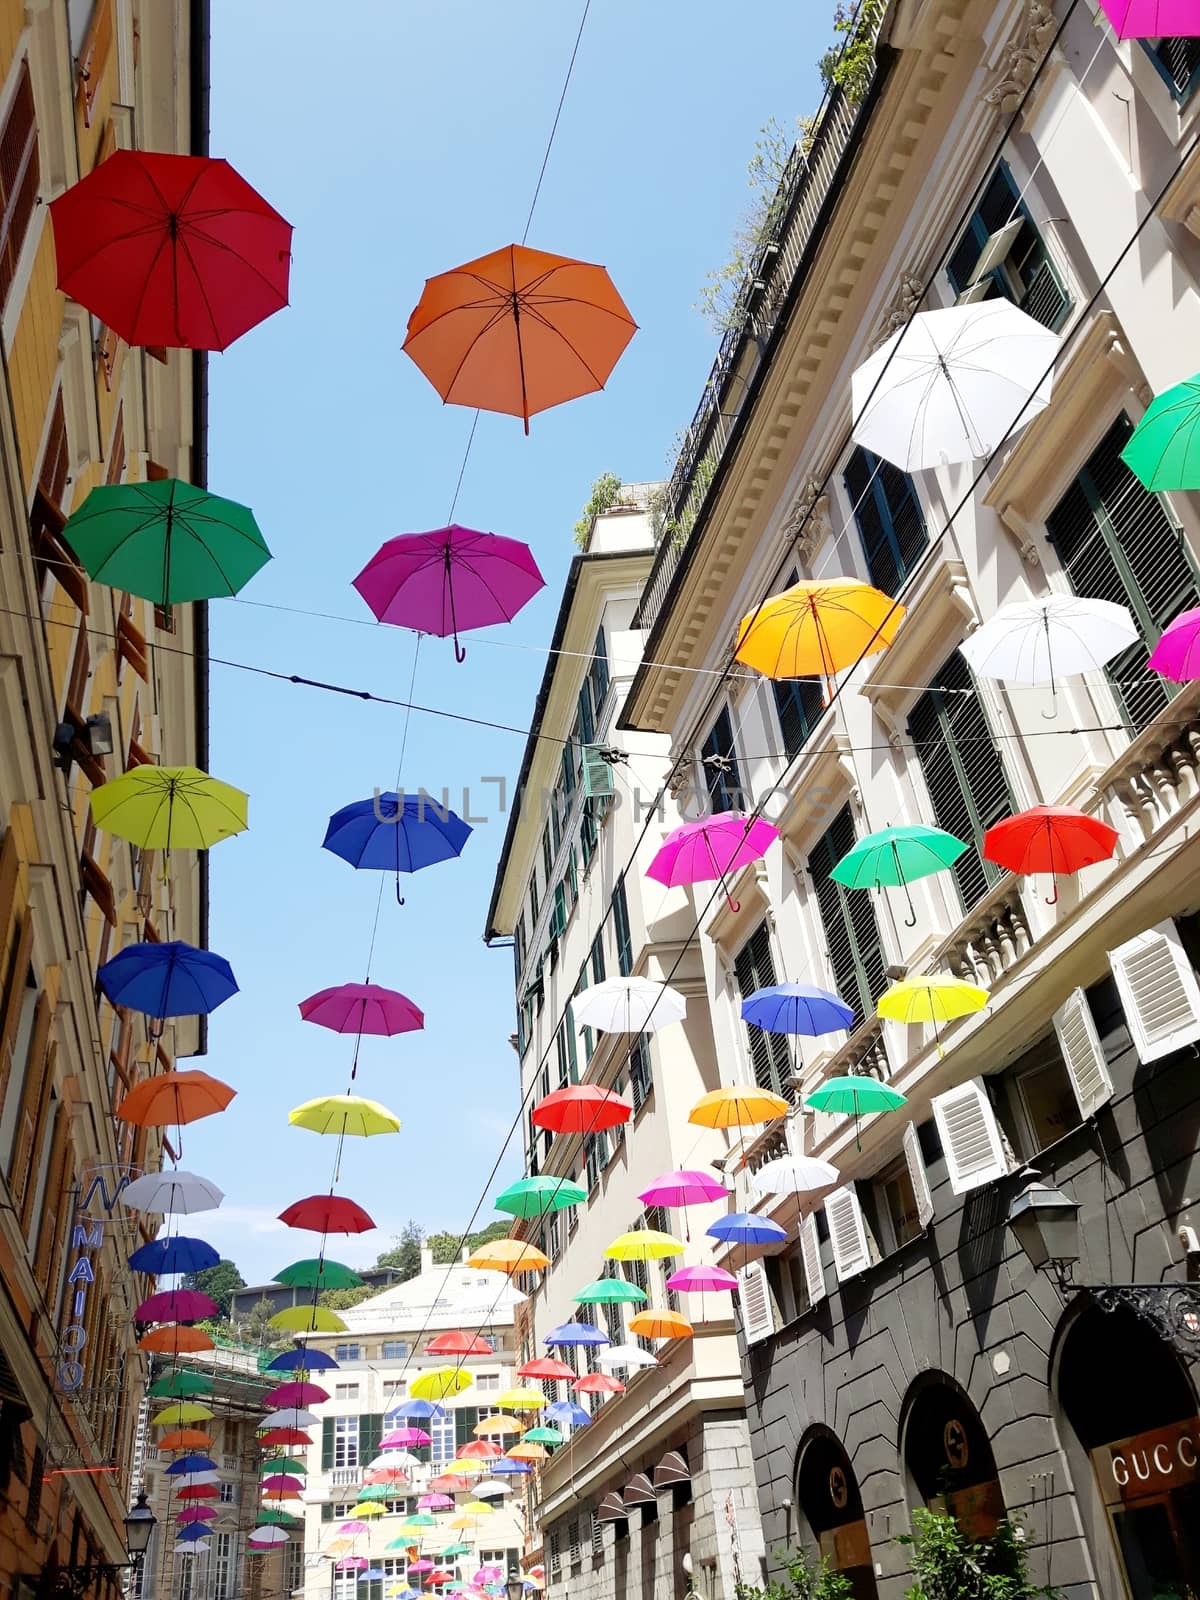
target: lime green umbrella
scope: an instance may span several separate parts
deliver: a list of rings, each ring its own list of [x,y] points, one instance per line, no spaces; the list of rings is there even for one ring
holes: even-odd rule
[[[861,1148],[859,1138],[859,1116],[894,1110],[906,1105],[906,1097],[873,1077],[862,1075],[829,1079],[808,1095],[804,1102],[805,1107],[825,1112],[853,1115],[855,1119],[856,1147]]]
[[[258,1468],[258,1472],[260,1476],[280,1474],[307,1473],[306,1463],[297,1457],[281,1456],[262,1461]]]
[[[1154,398],[1122,451],[1121,459],[1147,489],[1153,492],[1200,489],[1200,373],[1164,391]]]
[[[153,1397],[179,1397],[211,1392],[214,1387],[214,1380],[202,1374],[183,1371],[178,1371],[162,1376],[146,1392]]]
[[[495,1199],[495,1207],[519,1218],[539,1217],[547,1213],[583,1203],[587,1197],[587,1189],[569,1180],[548,1176],[536,1176],[516,1181]]]
[[[555,1428],[547,1426],[540,1426],[529,1429],[524,1435],[522,1442],[527,1443],[537,1443],[545,1445],[556,1445],[564,1442],[565,1436],[562,1432]]]
[[[142,597],[162,606],[236,594],[271,557],[250,509],[177,479],[95,487],[65,525],[64,536],[93,580]]]
[[[364,1280],[348,1266],[328,1259],[311,1258],[294,1262],[277,1273],[274,1281],[290,1287],[336,1290],[354,1288],[362,1285]]]
[[[647,1293],[636,1285],[621,1278],[602,1278],[586,1285],[572,1297],[577,1304],[602,1304],[641,1303],[647,1300]]]
[[[966,844],[948,832],[920,825],[890,827],[871,833],[855,844],[831,870],[830,877],[849,888],[879,888],[885,886],[904,886],[919,878],[949,868],[966,849]],[[912,927],[917,923],[910,895],[908,896],[909,918],[906,925]]]
[[[247,828],[248,797],[245,793],[191,766],[171,767],[141,764],[94,789],[89,800],[95,825],[144,849],[205,849]]]

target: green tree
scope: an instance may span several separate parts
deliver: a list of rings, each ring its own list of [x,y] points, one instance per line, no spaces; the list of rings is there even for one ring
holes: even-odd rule
[[[798,1550],[776,1552],[777,1558],[784,1563],[785,1577],[760,1586],[739,1583],[736,1590],[737,1600],[850,1600],[854,1592],[850,1580],[830,1567],[826,1560],[814,1560],[805,1552]]]
[[[434,1263],[440,1265],[450,1264],[458,1260],[463,1247],[472,1253],[486,1244],[508,1235],[511,1223],[505,1220],[497,1220],[482,1230],[467,1235],[465,1240],[458,1234],[444,1231],[429,1235],[426,1242],[432,1250]]]
[[[206,1294],[216,1303],[221,1320],[228,1320],[232,1312],[232,1298],[235,1290],[245,1287],[245,1281],[236,1265],[230,1260],[223,1258],[214,1266],[202,1269],[188,1276],[185,1280],[186,1286]]]
[[[1005,1517],[991,1537],[972,1540],[951,1514],[919,1508],[912,1513],[913,1534],[898,1535],[898,1542],[910,1547],[912,1569],[917,1581],[906,1593],[906,1600],[1057,1600],[1057,1590],[1035,1584],[1028,1571],[1028,1553],[1019,1524]]]
[[[268,1349],[292,1345],[293,1340],[291,1333],[268,1326],[275,1309],[269,1298],[264,1294],[245,1316],[234,1322],[235,1335],[242,1343]]]
[[[402,1274],[402,1281],[406,1281],[420,1273],[421,1257],[421,1248],[424,1238],[423,1228],[411,1219],[399,1236],[394,1237],[391,1248],[379,1254],[375,1263],[376,1267],[397,1269]]]
[[[622,486],[620,478],[613,473],[604,473],[593,483],[590,497],[574,527],[574,541],[580,549],[585,548],[590,534],[592,518],[602,514],[618,504]]]
[[[356,1287],[323,1291],[318,1298],[319,1305],[336,1311],[351,1308],[380,1291],[368,1284],[363,1284]]]

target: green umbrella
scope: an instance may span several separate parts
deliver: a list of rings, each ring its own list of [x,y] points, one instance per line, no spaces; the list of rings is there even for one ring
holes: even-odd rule
[[[94,581],[127,591],[162,606],[236,594],[271,557],[250,509],[178,480],[166,479],[152,482],[108,485],[94,488],[64,527],[64,536]]]
[[[870,1075],[831,1078],[808,1095],[804,1102],[806,1108],[825,1112],[853,1115],[855,1119],[856,1147],[860,1148],[858,1122],[860,1115],[899,1109],[907,1103],[905,1096]]]
[[[584,1286],[573,1298],[577,1304],[602,1304],[641,1303],[647,1300],[647,1293],[636,1285],[621,1278],[602,1278]]]
[[[547,1176],[538,1176],[518,1180],[500,1194],[494,1202],[497,1208],[520,1218],[538,1217],[552,1211],[556,1211],[585,1202],[588,1194],[585,1188],[566,1179]]]
[[[555,1428],[546,1426],[537,1426],[529,1429],[522,1437],[522,1443],[539,1443],[545,1445],[557,1445],[564,1442],[565,1435]]]
[[[146,1391],[150,1396],[157,1397],[169,1396],[179,1397],[210,1392],[214,1387],[214,1380],[202,1374],[180,1371],[162,1376]]]
[[[416,1513],[405,1518],[404,1527],[420,1528],[437,1526],[437,1522],[435,1517],[427,1513]]]
[[[277,1273],[274,1281],[289,1287],[306,1288],[319,1288],[323,1290],[346,1289],[361,1286],[365,1280],[350,1268],[336,1261],[313,1258],[294,1262]]]
[[[261,1510],[258,1515],[258,1522],[263,1523],[272,1523],[282,1525],[289,1525],[300,1520],[297,1516],[279,1509],[270,1508]]]
[[[1154,398],[1122,451],[1121,459],[1147,489],[1152,491],[1191,490],[1200,488],[1200,373],[1164,391]]]
[[[441,1559],[451,1559],[457,1556],[470,1554],[472,1547],[466,1544],[459,1543],[448,1546],[441,1554]]]
[[[357,1492],[356,1499],[360,1502],[378,1501],[383,1502],[397,1497],[394,1489],[382,1484],[372,1484],[365,1486]]]
[[[947,832],[921,825],[889,827],[868,835],[854,845],[831,870],[830,877],[849,888],[879,888],[885,886],[904,886],[921,877],[949,868],[967,848],[965,843]],[[916,920],[911,900],[908,895],[909,917],[906,926],[915,926]]]
[[[260,1476],[283,1474],[306,1473],[307,1469],[305,1462],[298,1458],[289,1456],[282,1456],[265,1460],[259,1465],[258,1472]]]

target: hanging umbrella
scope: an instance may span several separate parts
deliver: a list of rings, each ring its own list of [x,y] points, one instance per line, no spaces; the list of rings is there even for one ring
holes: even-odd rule
[[[634,1112],[631,1103],[613,1091],[587,1084],[577,1084],[552,1091],[535,1105],[530,1114],[534,1124],[559,1134],[592,1133],[628,1122]]]
[[[155,1215],[185,1214],[218,1208],[225,1196],[212,1180],[181,1170],[144,1174],[127,1185],[121,1193],[122,1203],[131,1209]]]
[[[371,1519],[385,1515],[385,1508],[373,1502],[360,1501],[351,1507],[352,1514],[359,1519],[365,1518]]]
[[[257,1470],[260,1475],[269,1474],[274,1472],[303,1474],[307,1472],[307,1467],[304,1461],[297,1457],[291,1456],[277,1456],[266,1459],[260,1463]]]
[[[404,1032],[424,1029],[424,1015],[412,1001],[397,991],[369,983],[348,983],[318,991],[300,1003],[299,1009],[302,1019],[338,1033],[390,1037]]]
[[[50,204],[60,290],[84,306],[130,345],[221,351],[251,328],[287,304],[292,227],[226,161],[202,156],[118,150]]]
[[[999,298],[918,313],[853,373],[853,440],[907,473],[987,457],[1049,404],[1059,336],[1007,301]]]
[[[441,1400],[460,1393],[474,1383],[473,1373],[460,1368],[444,1367],[420,1374],[409,1383],[410,1394],[416,1399]]]
[[[1200,607],[1185,610],[1167,626],[1146,663],[1150,669],[1176,682],[1182,683],[1191,681],[1200,676]]]
[[[524,1241],[502,1238],[485,1245],[468,1257],[467,1265],[475,1269],[503,1271],[511,1277],[541,1270],[550,1265],[549,1258],[534,1246]]]
[[[456,1453],[457,1458],[487,1461],[498,1457],[501,1453],[500,1447],[489,1440],[482,1438],[476,1438],[460,1447]]]
[[[636,1034],[656,1032],[664,1027],[683,1020],[686,1010],[686,999],[682,994],[664,984],[637,977],[614,977],[597,984],[574,997],[572,1004],[576,1023],[609,1033]]]
[[[636,1229],[620,1235],[607,1246],[604,1252],[606,1258],[619,1261],[635,1261],[646,1262],[663,1259],[682,1253],[684,1246],[683,1242],[664,1232],[650,1229]]]
[[[480,1335],[462,1331],[450,1331],[432,1338],[425,1346],[426,1354],[461,1355],[490,1355],[494,1353],[494,1346]]]
[[[778,830],[762,818],[752,818],[737,812],[726,812],[685,823],[668,834],[646,870],[646,876],[668,887],[715,881],[725,884],[727,876],[760,859],[779,836]],[[725,892],[732,911],[741,909]]]
[[[789,1102],[781,1096],[749,1085],[731,1085],[705,1093],[689,1111],[688,1121],[697,1125],[714,1128],[744,1127],[765,1124],[786,1115],[790,1109]]]
[[[218,1252],[205,1241],[183,1236],[168,1236],[142,1245],[129,1256],[128,1264],[136,1272],[155,1277],[194,1273],[216,1265],[220,1258]]]
[[[431,1443],[431,1434],[412,1426],[389,1431],[380,1441],[381,1448],[397,1448],[420,1447]]]
[[[186,1371],[172,1371],[157,1379],[146,1391],[147,1395],[154,1397],[184,1397],[211,1392],[215,1387],[213,1379],[205,1374]]]
[[[246,829],[248,797],[241,791],[190,766],[172,767],[141,764],[92,790],[89,804],[95,825],[143,849],[206,849]]]
[[[179,1325],[157,1327],[140,1337],[137,1342],[138,1348],[153,1353],[175,1356],[181,1353],[196,1353],[214,1348],[214,1340],[202,1329]]]
[[[332,1355],[315,1348],[311,1349],[302,1346],[296,1349],[285,1351],[274,1357],[268,1365],[267,1371],[290,1371],[303,1370],[319,1372],[338,1368],[339,1364]],[[274,1281],[287,1282],[281,1275]],[[314,1286],[301,1284],[301,1288]],[[331,1263],[326,1262],[324,1266],[328,1267]],[[327,1287],[335,1287],[332,1283]]]
[[[619,1345],[600,1352],[597,1358],[600,1365],[606,1367],[634,1369],[658,1366],[657,1358],[639,1346],[631,1345]]]
[[[519,1461],[531,1461],[545,1459],[549,1453],[543,1445],[532,1443],[528,1443],[524,1440],[512,1446],[508,1454],[509,1459]]]
[[[289,1474],[273,1474],[260,1480],[260,1488],[265,1492],[279,1493],[289,1491],[301,1491],[304,1486],[303,1480]]]
[[[504,1436],[523,1433],[524,1425],[511,1416],[494,1414],[480,1419],[474,1426],[473,1431],[479,1437]],[[567,1376],[574,1378],[574,1370],[568,1367],[566,1371]],[[566,1363],[555,1363],[565,1367]]]
[[[458,1476],[469,1477],[476,1474],[481,1474],[486,1470],[480,1462],[470,1458],[458,1458],[445,1464],[442,1475],[452,1478]]]
[[[1200,37],[1200,16],[1194,0],[1100,0],[1101,7],[1119,37],[1123,39],[1158,39],[1170,37]]]
[[[364,1279],[349,1267],[326,1258],[311,1258],[295,1262],[281,1270],[272,1280],[288,1287],[305,1288],[316,1288],[322,1291],[347,1289],[362,1286]]]
[[[417,1500],[418,1509],[437,1510],[452,1509],[455,1503],[452,1497],[441,1493],[424,1494]]]
[[[878,1009],[879,1016],[909,1024],[922,1023],[944,1024],[982,1009],[987,1005],[989,996],[986,989],[954,977],[933,975],[901,980],[893,985],[879,998]]]
[[[474,1484],[474,1492],[477,1498],[484,1499],[494,1498],[498,1499],[512,1492],[512,1485],[497,1479],[488,1479]],[[443,1557],[447,1556],[449,1552],[443,1552]]]
[[[384,791],[367,800],[354,802],[340,809],[330,818],[322,846],[360,870],[381,870],[395,874],[397,902],[404,903],[399,891],[399,875],[403,872],[411,873],[460,855],[472,830],[457,815],[422,792],[416,796]]]
[[[671,1274],[666,1281],[667,1291],[691,1293],[731,1291],[736,1290],[738,1281],[735,1275],[720,1267],[711,1264],[686,1266]]]
[[[232,969],[223,957],[180,941],[156,943],[146,942],[128,946],[97,970],[96,981],[110,1003],[157,1018],[208,1014],[239,991]]]
[[[869,834],[859,841],[831,868],[830,877],[849,888],[880,888],[886,886],[905,887],[909,911],[906,926],[915,927],[916,917],[907,885],[917,879],[949,868],[967,848],[966,844],[946,831],[921,825],[890,826]]]
[[[312,1441],[310,1435],[301,1429],[289,1427],[275,1427],[260,1433],[258,1443],[265,1448],[287,1447],[307,1447]]]
[[[267,1524],[254,1527],[249,1537],[249,1544],[266,1549],[289,1542],[290,1534],[283,1527]]]
[[[176,1547],[190,1545],[193,1550],[201,1549],[206,1550],[210,1548],[206,1540],[210,1530],[206,1528],[202,1521],[179,1528],[176,1538]]]
[[[533,1469],[530,1463],[502,1458],[492,1464],[492,1472],[497,1475],[525,1475],[531,1473]],[[582,1414],[589,1423],[592,1417],[584,1411]],[[577,1411],[582,1408],[571,1408]]]
[[[494,1203],[496,1208],[519,1218],[536,1218],[586,1201],[587,1191],[583,1186],[563,1178],[540,1175],[518,1180],[497,1196]]]
[[[181,1125],[223,1111],[238,1092],[197,1068],[185,1071],[169,1071],[144,1080],[129,1091],[115,1108],[114,1115],[121,1120],[143,1128]]]
[[[340,1523],[338,1529],[339,1534],[355,1536],[368,1533],[369,1529],[367,1524],[354,1519],[349,1519]],[[362,1561],[365,1567],[365,1558],[358,1558]]]
[[[494,1404],[502,1408],[522,1411],[542,1409],[547,1403],[546,1395],[539,1389],[526,1386],[506,1390],[496,1397]]]
[[[1197,424],[1200,420],[1200,378],[1199,374],[1154,397],[1121,453],[1121,459],[1147,490],[1154,492],[1187,491],[1200,488],[1200,443],[1197,439]],[[1200,33],[1200,11],[1196,10],[1194,0],[1187,0],[1196,28]]]
[[[346,1331],[347,1324],[337,1313],[323,1306],[310,1304],[285,1307],[270,1317],[267,1325],[285,1331],[308,1334]]]
[[[268,1412],[256,1425],[261,1429],[303,1430],[316,1425],[320,1420],[312,1411],[297,1407],[287,1407]]]
[[[1005,605],[960,644],[960,652],[976,674],[1003,682],[1028,685],[1055,684],[1057,679],[1099,670],[1116,655],[1140,642],[1140,636],[1126,607],[1111,602],[1058,594]]]
[[[682,1170],[668,1173],[654,1180],[650,1187],[637,1196],[648,1209],[657,1206],[673,1209],[708,1203],[728,1197],[729,1192],[725,1185],[702,1171]]]
[[[181,1475],[174,1480],[171,1486],[181,1498],[186,1494],[190,1495],[192,1491],[206,1491],[195,1496],[197,1498],[212,1498],[216,1496],[219,1474],[213,1468]]]
[[[571,1386],[578,1394],[616,1394],[625,1392],[625,1384],[614,1377],[601,1373],[590,1373],[579,1378]],[[545,1441],[534,1439],[528,1433],[522,1443],[560,1442],[559,1440]],[[543,1432],[554,1432],[558,1430],[542,1430]]]
[[[881,591],[855,578],[836,577],[799,581],[766,601],[742,619],[735,647],[735,659],[774,680],[822,677],[830,688],[838,673],[892,644],[906,609]]]
[[[869,1075],[831,1078],[808,1095],[804,1102],[806,1108],[832,1113],[853,1115],[855,1123],[856,1148],[861,1148],[859,1133],[859,1120],[861,1116],[898,1109],[907,1103],[906,1097]]]
[[[427,532],[403,534],[386,541],[352,582],[379,621],[444,638],[453,634],[456,659],[461,662],[467,653],[459,646],[458,633],[511,620],[545,584],[531,549],[520,541],[455,525]]]
[[[572,1297],[575,1303],[585,1305],[598,1304],[605,1305],[627,1303],[640,1304],[648,1298],[646,1292],[636,1285],[621,1278],[602,1278],[586,1285]],[[555,1377],[568,1375],[556,1372]]]
[[[780,1243],[787,1239],[787,1231],[771,1219],[752,1213],[738,1213],[734,1212],[718,1219],[706,1229],[706,1233],[722,1242],[749,1247]]]
[[[399,1132],[400,1120],[383,1105],[372,1100],[347,1094],[317,1097],[289,1111],[288,1124],[326,1135],[363,1137]]]
[[[368,1231],[376,1225],[361,1206],[346,1197],[322,1194],[308,1197],[289,1205],[279,1217],[287,1226],[320,1233],[350,1234]]]
[[[522,417],[528,434],[530,416],[569,400],[601,389],[637,327],[605,269],[601,266],[513,244],[427,280],[419,302],[409,319],[404,349],[446,402]]]
[[[837,1185],[840,1181],[839,1171],[829,1163],[805,1155],[788,1155],[767,1162],[750,1175],[750,1184],[755,1195],[760,1198],[781,1195],[808,1194]]]
[[[548,1347],[599,1346],[610,1344],[607,1335],[593,1325],[576,1321],[572,1321],[554,1328],[543,1339],[542,1343]]]
[[[444,1418],[447,1414],[444,1408],[430,1400],[409,1398],[396,1404],[385,1413],[388,1418],[399,1417],[406,1417],[419,1420],[426,1420]]]
[[[746,1022],[766,1032],[812,1037],[852,1029],[854,1022],[854,1010],[837,996],[817,987],[801,984],[779,984],[758,989],[741,1002],[741,1015]]]
[[[1056,881],[1058,874],[1070,874],[1113,856],[1118,838],[1118,831],[1098,818],[1069,807],[1036,806],[993,825],[984,835],[982,856],[1009,870],[1026,875],[1041,872],[1049,873]],[[1058,899],[1057,882],[1047,904],[1054,904]]]
[[[217,1315],[217,1305],[213,1299],[198,1290],[178,1289],[156,1293],[140,1303],[134,1313],[135,1320],[142,1323],[165,1322],[197,1322]]]
[[[574,1369],[564,1362],[552,1357],[534,1358],[517,1368],[517,1378],[558,1380],[572,1380],[575,1375]],[[617,1280],[599,1280],[607,1285]],[[573,1297],[577,1302],[581,1302],[581,1295]],[[485,1422],[496,1419],[481,1419]]]
[[[186,1507],[178,1513],[175,1520],[180,1525],[204,1523],[218,1519],[219,1514],[214,1508],[202,1505]]]
[[[545,1415],[546,1419],[571,1427],[585,1426],[591,1423],[592,1417],[588,1411],[569,1401],[558,1401],[547,1408]],[[494,1470],[499,1474],[508,1470],[503,1463],[497,1463]]]
[[[673,1339],[690,1337],[693,1332],[692,1325],[678,1313],[663,1308],[649,1308],[634,1315],[629,1322],[629,1332],[637,1336],[655,1339]]]
[[[216,1470],[216,1463],[211,1457],[196,1454],[190,1454],[176,1459],[164,1469],[166,1475],[173,1477],[185,1477],[194,1473]]]
[[[180,1428],[163,1435],[157,1440],[157,1448],[161,1453],[176,1450],[211,1450],[215,1444],[214,1438],[201,1430],[193,1428]],[[211,1339],[205,1348],[213,1348]]]
[[[364,1571],[368,1568],[369,1563],[366,1557],[353,1555],[340,1558],[335,1565],[337,1571]]]

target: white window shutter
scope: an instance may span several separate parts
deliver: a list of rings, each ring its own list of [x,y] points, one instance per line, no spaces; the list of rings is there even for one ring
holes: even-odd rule
[[[905,1126],[903,1138],[904,1153],[921,1227],[927,1228],[934,1215],[934,1207],[916,1125],[910,1122]]]
[[[800,1226],[801,1253],[806,1287],[810,1304],[814,1306],[826,1297],[826,1286],[820,1250],[820,1241],[815,1214],[809,1213],[803,1217]]]
[[[747,1345],[757,1343],[774,1332],[774,1310],[765,1268],[761,1261],[751,1261],[740,1269],[738,1273],[744,1335]]]
[[[955,1194],[964,1194],[1005,1175],[1009,1169],[1002,1135],[981,1079],[972,1079],[932,1099],[932,1106],[946,1161],[952,1189]]]
[[[1113,1097],[1113,1085],[1088,1001],[1083,989],[1075,989],[1055,1015],[1053,1021],[1061,1052],[1082,1117],[1086,1119],[1092,1116],[1096,1109]]]
[[[853,1183],[832,1191],[825,1200],[825,1210],[838,1280],[842,1281],[859,1275],[869,1267],[872,1259],[870,1245],[859,1201]]]
[[[1129,1031],[1138,1056],[1143,1063],[1154,1061],[1200,1038],[1200,986],[1173,922],[1168,919],[1109,952],[1110,966],[1119,992]]]

